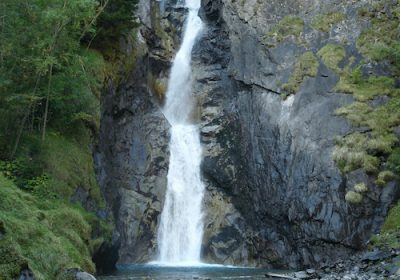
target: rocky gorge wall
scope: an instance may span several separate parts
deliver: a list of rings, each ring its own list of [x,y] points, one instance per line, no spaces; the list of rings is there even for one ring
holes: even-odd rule
[[[357,39],[370,22],[359,16],[357,11],[377,1],[298,0],[272,1],[250,0],[202,0],[201,16],[208,26],[193,52],[194,83],[193,93],[198,101],[197,111],[193,118],[201,127],[201,139],[204,148],[203,177],[208,189],[204,202],[205,216],[205,231],[203,245],[204,261],[217,263],[291,268],[323,263],[365,247],[371,235],[380,229],[389,208],[398,196],[399,190],[395,182],[388,182],[385,187],[377,187],[374,176],[362,169],[342,173],[333,158],[336,137],[350,134],[356,130],[347,119],[335,113],[337,109],[354,102],[353,96],[335,88],[341,77],[335,69],[363,60],[357,46]],[[168,124],[161,111],[170,64],[179,43],[185,11],[179,1],[164,1],[162,11],[158,1],[142,0],[139,5],[138,15],[142,24],[136,42],[121,42],[121,47],[127,52],[136,52],[134,67],[120,84],[110,82],[104,94],[100,141],[96,159],[98,179],[117,223],[113,241],[119,245],[119,263],[145,262],[155,259],[157,247],[157,229],[164,198],[168,165]],[[318,54],[329,43],[344,46],[345,54],[334,66]],[[346,201],[345,196],[357,183],[364,183],[369,191],[357,206]],[[328,11],[336,11],[339,18],[316,26],[314,19]],[[372,65],[368,70],[372,74],[383,71],[386,67]]]

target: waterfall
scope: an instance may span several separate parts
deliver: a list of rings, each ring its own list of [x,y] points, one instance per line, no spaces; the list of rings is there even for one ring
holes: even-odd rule
[[[201,179],[200,168],[202,153],[199,130],[197,126],[190,121],[193,107],[191,77],[191,53],[197,38],[203,27],[203,23],[198,15],[201,0],[186,0],[185,5],[189,12],[181,46],[173,62],[166,97],[166,103],[164,109],[164,113],[171,125],[170,158],[165,204],[161,216],[161,220],[158,232],[159,258],[158,263],[174,266],[179,265],[192,265],[200,263],[200,255],[203,232],[202,209],[202,202],[205,187]]]

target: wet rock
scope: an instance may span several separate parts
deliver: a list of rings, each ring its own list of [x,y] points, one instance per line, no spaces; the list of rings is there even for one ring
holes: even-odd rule
[[[28,269],[22,271],[19,278],[17,279],[20,280],[35,280],[35,278],[32,272]]]
[[[160,26],[159,1],[140,1],[139,7],[141,20],[146,24],[140,28],[141,39],[134,42],[126,41],[121,50],[127,53],[134,49],[136,62],[134,69],[130,69],[121,81],[109,81],[104,91],[102,103],[102,118],[100,130],[100,139],[95,156],[96,172],[98,180],[116,225],[112,243],[97,255],[98,262],[104,264],[112,257],[113,262],[126,263],[138,263],[150,261],[156,257],[157,228],[165,194],[169,154],[168,148],[169,134],[169,125],[160,109],[165,89],[160,82],[164,80],[169,70],[173,47],[175,43],[175,33],[166,34],[164,28],[158,29],[154,26]],[[165,12],[170,13],[171,21],[175,14],[182,15],[183,11],[174,10],[170,11],[170,3],[165,8]],[[172,22],[163,20],[161,26],[166,28]]]
[[[397,270],[394,274],[395,276],[399,276],[400,278],[400,268],[399,266]]]
[[[316,270],[314,269],[307,269],[306,272],[307,274],[312,275],[316,274]]]
[[[385,259],[391,256],[392,255],[391,253],[386,251],[375,250],[370,252],[365,253],[362,257],[362,261],[376,261]]]
[[[311,276],[305,271],[299,271],[301,272],[296,272],[294,273],[294,277],[297,279],[311,279]]]
[[[84,272],[78,272],[76,275],[76,280],[96,280],[96,278],[92,275],[88,273]]]
[[[102,244],[96,252],[94,252],[92,259],[96,266],[96,272],[101,275],[106,274],[110,274],[116,271],[116,264],[118,261],[119,257],[120,241],[117,236],[114,235],[114,239],[118,239],[111,242],[107,241]]]
[[[313,267],[318,264],[327,263],[365,248],[371,234],[378,231],[390,206],[399,193],[395,183],[383,188],[374,188],[375,178],[359,170],[344,176],[338,169],[332,157],[336,137],[351,133],[353,128],[347,120],[335,114],[336,110],[353,102],[352,95],[339,93],[334,89],[340,77],[319,60],[316,77],[305,77],[295,95],[283,98],[287,93],[284,86],[293,74],[297,58],[307,51],[316,52],[327,44],[346,44],[347,55],[343,62],[362,59],[356,47],[357,38],[369,24],[356,15],[357,9],[369,5],[367,1],[324,1],[276,0],[266,1],[202,0],[201,15],[207,27],[193,50],[193,95],[199,108],[192,118],[201,128],[201,138],[204,150],[202,169],[208,192],[205,202],[205,233],[203,243],[205,261],[229,264],[250,264],[271,267]],[[104,92],[100,139],[96,161],[98,178],[117,225],[116,234],[121,245],[118,253],[120,263],[145,262],[155,256],[157,248],[157,229],[164,199],[168,166],[168,124],[160,111],[164,97],[155,91],[155,82],[167,80],[171,60],[180,41],[181,24],[185,16],[185,10],[174,5],[174,1],[164,1],[166,6],[161,19],[158,13],[159,2],[141,0],[139,6],[140,18],[144,25],[140,30],[137,63],[119,84],[110,82]],[[305,29],[297,36],[289,36],[281,41],[266,36],[278,22],[290,14],[304,19]],[[311,27],[311,20],[326,10],[342,10],[346,20],[333,26],[329,32],[321,32]],[[371,188],[360,205],[354,207],[345,201],[345,194],[361,181]],[[325,269],[326,273],[336,271],[343,277],[348,265],[343,263]],[[383,71],[377,64],[368,68],[368,73]],[[378,99],[372,102],[377,105],[386,101]],[[124,49],[134,48],[124,43]]]
[[[4,238],[5,234],[5,227],[3,221],[0,220],[0,240],[2,240]]]

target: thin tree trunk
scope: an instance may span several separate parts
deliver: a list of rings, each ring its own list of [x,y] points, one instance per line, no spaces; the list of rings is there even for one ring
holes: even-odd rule
[[[0,68],[3,69],[4,65],[4,55],[2,51],[0,49]],[[1,29],[1,33],[4,33],[5,23],[5,19],[6,15],[2,15],[1,20],[2,20]],[[4,12],[5,10],[6,12],[5,5],[3,2],[2,9]]]
[[[29,115],[30,109],[29,109],[25,111],[20,127],[19,127],[17,136],[11,155],[11,159],[13,159],[14,158],[18,148],[22,134],[23,130],[25,126],[25,124]]]
[[[32,106],[34,101],[30,101],[29,104],[28,108],[25,112],[20,126],[18,130],[17,137],[15,141],[13,149],[11,155],[11,159],[14,158],[18,148],[22,134],[24,128]],[[35,94],[40,81],[41,76],[39,74],[38,76],[34,88],[31,95],[33,97]]]
[[[79,40],[81,40],[85,35],[90,27],[94,24],[98,17],[102,14],[104,10],[107,6],[109,2],[109,0],[106,0],[102,6],[101,6],[96,14],[89,24],[87,24],[84,28],[83,32],[82,32]]]
[[[45,141],[46,133],[47,122],[48,116],[49,103],[51,88],[52,76],[53,68],[53,64],[50,64],[49,74],[48,85],[46,100],[45,106],[45,110],[43,123],[42,136],[42,143]]]
[[[31,118],[29,130],[32,131],[34,130],[35,113],[36,107],[36,103],[35,105],[34,101],[31,107]]]

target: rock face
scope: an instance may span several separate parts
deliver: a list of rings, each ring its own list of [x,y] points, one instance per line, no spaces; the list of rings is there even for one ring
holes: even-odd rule
[[[396,183],[391,183],[384,188],[376,187],[373,178],[360,169],[346,175],[341,174],[332,158],[335,136],[349,134],[353,129],[347,120],[334,114],[336,109],[353,102],[352,96],[334,90],[340,77],[315,54],[315,74],[299,74],[301,78],[292,93],[286,86],[295,74],[297,60],[306,52],[316,53],[328,43],[345,44],[347,53],[341,64],[362,59],[356,48],[356,39],[368,23],[356,17],[358,8],[369,5],[369,1],[330,1],[304,0],[267,1],[203,0],[201,15],[208,27],[193,51],[194,93],[198,101],[197,121],[201,127],[201,139],[204,146],[203,176],[207,186],[205,202],[205,232],[203,246],[204,261],[215,263],[293,268],[323,263],[365,247],[371,234],[379,230],[390,206],[398,194]],[[157,227],[163,203],[168,165],[168,124],[162,115],[161,104],[171,59],[178,43],[185,12],[180,1],[161,1],[164,11],[160,11],[159,2],[143,0],[139,5],[139,15],[143,25],[134,49],[141,49],[134,69],[126,80],[116,87],[111,81],[104,97],[101,136],[97,158],[98,176],[117,223],[115,238],[120,241],[119,263],[145,262],[155,258]],[[339,22],[329,22],[327,32],[310,27],[312,18],[331,10],[340,12],[344,19]],[[345,193],[359,182],[365,183],[370,190],[361,204],[355,206],[345,201]],[[273,28],[288,15],[305,19],[300,33],[285,29],[280,31]]]

